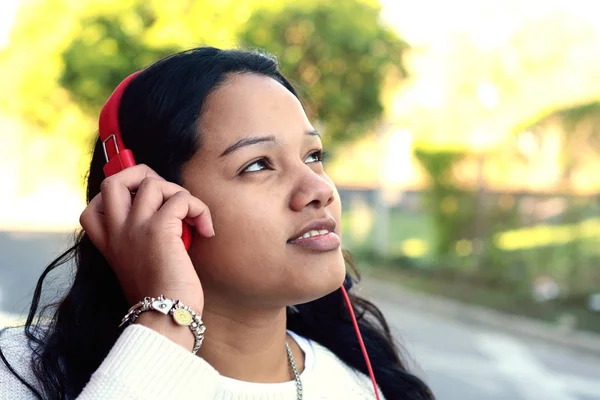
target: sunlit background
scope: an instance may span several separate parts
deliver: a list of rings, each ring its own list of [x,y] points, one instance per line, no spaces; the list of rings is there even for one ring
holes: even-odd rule
[[[600,3],[593,0],[518,0],[322,1],[288,2],[281,0],[224,1],[52,0],[2,0],[0,10],[0,231],[15,232],[73,231],[85,206],[83,185],[99,109],[116,84],[128,74],[174,50],[201,44],[261,48],[278,55],[283,71],[300,86],[309,113],[324,136],[332,155],[326,168],[338,186],[344,203],[344,244],[353,251],[367,273],[427,293],[431,292],[600,334],[600,306],[593,295],[600,291]]]

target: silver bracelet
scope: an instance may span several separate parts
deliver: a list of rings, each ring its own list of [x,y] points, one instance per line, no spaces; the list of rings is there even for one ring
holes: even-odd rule
[[[127,323],[134,323],[141,313],[150,310],[154,310],[166,315],[171,314],[176,323],[183,326],[188,326],[194,335],[195,341],[194,347],[192,351],[195,354],[199,349],[203,341],[206,328],[200,317],[190,307],[186,306],[178,300],[173,300],[160,295],[158,298],[146,297],[141,301],[130,308],[128,312],[123,318],[119,326],[120,327]]]

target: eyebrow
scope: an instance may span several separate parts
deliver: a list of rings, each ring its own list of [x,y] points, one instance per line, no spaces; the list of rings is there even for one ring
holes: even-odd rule
[[[221,153],[220,157],[223,157],[243,147],[257,144],[265,142],[278,143],[274,135],[268,135],[270,136],[255,137],[251,137],[243,138],[228,147]],[[310,136],[316,136],[322,138],[319,132],[313,129],[305,132],[305,135]]]

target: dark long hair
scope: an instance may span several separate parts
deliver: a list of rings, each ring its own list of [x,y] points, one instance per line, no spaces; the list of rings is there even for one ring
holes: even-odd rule
[[[62,399],[75,398],[104,359],[120,335],[119,322],[129,306],[109,264],[84,231],[76,234],[75,244],[51,263],[39,278],[25,326],[25,333],[33,350],[32,367],[39,384],[27,383],[9,364],[0,350],[0,356],[11,372],[39,398]],[[207,95],[225,82],[228,73],[257,73],[273,78],[297,96],[293,87],[279,72],[276,60],[261,53],[205,47],[179,53],[163,59],[146,69],[133,80],[124,93],[119,112],[119,121],[125,145],[133,151],[138,162],[147,164],[167,180],[180,184],[180,167],[193,156],[202,142],[197,135],[200,113]],[[373,304],[352,294],[354,279],[347,275],[344,285],[349,290],[365,343],[371,358],[376,379],[387,399],[433,400],[431,392],[421,380],[407,371],[383,315]],[[288,309],[288,328],[327,347],[349,366],[368,374],[340,289],[317,300]],[[72,260],[75,267],[74,281],[66,296],[53,307],[39,308],[44,280],[51,271]],[[101,144],[97,139],[87,179],[87,203],[100,192],[100,185],[104,177],[102,169],[105,162]],[[50,311],[50,318],[42,318]]]

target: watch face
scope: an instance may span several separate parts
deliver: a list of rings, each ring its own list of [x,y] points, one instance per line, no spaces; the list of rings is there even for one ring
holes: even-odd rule
[[[191,313],[185,309],[179,308],[180,309],[175,309],[173,312],[173,317],[176,323],[180,325],[188,326],[192,323],[193,319]]]

